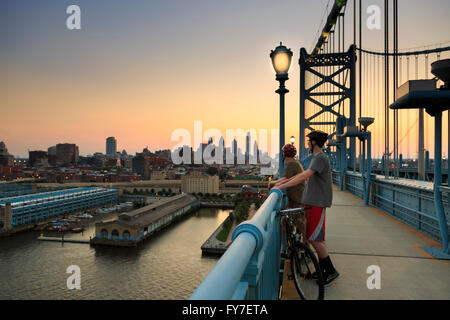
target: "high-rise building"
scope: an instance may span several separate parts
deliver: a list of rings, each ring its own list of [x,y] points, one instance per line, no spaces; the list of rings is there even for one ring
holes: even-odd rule
[[[134,173],[140,174],[143,180],[147,180],[150,178],[149,163],[149,156],[144,153],[137,153],[135,157],[133,158],[132,163],[132,169]]]
[[[57,144],[56,147],[56,163],[59,165],[64,164],[64,165],[77,163],[79,154],[78,146],[74,145],[76,144],[62,143],[64,144]]]
[[[256,140],[255,139],[252,158],[253,161],[252,164],[255,164],[259,162],[259,150],[258,145]]]
[[[48,158],[48,163],[53,166],[57,165],[56,164],[56,146],[53,146],[48,148],[47,156]]]
[[[2,140],[0,143],[0,165],[10,167],[14,165],[14,156],[8,153],[8,149],[7,149],[5,144]]]
[[[31,167],[42,165],[44,165],[42,166],[48,165],[48,159],[47,152],[45,151],[29,151],[29,155],[28,166]]]
[[[246,146],[245,153],[247,157],[250,153],[250,138],[251,140],[250,132],[247,132],[246,139]]]
[[[106,155],[113,156],[115,156],[117,151],[117,140],[114,138],[116,137],[108,137],[106,140]]]
[[[49,147],[48,150],[48,155],[51,155],[56,156],[56,146],[51,146],[53,147]]]
[[[250,142],[251,138],[250,133],[248,130],[246,137],[246,141],[245,158],[245,164],[249,164],[250,160]]]
[[[233,161],[237,158],[237,154],[238,150],[237,145],[237,140],[235,139],[233,139],[232,148],[233,157],[234,157]]]

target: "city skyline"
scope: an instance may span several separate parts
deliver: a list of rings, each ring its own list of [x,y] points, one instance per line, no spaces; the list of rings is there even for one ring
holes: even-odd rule
[[[170,141],[171,132],[179,128],[192,129],[195,120],[203,120],[205,128],[217,128],[223,132],[227,129],[250,128],[271,130],[278,128],[278,98],[274,91],[277,86],[269,57],[270,51],[282,40],[294,53],[287,86],[290,92],[286,97],[286,137],[295,136],[298,148],[299,84],[298,52],[302,46],[311,51],[327,1],[244,1],[211,2],[200,0],[191,3],[176,1],[165,3],[150,1],[134,1],[131,5],[123,6],[116,2],[96,1],[77,1],[82,11],[82,30],[70,31],[65,27],[67,1],[16,2],[4,1],[0,5],[4,19],[0,19],[0,65],[2,72],[0,79],[0,102],[2,113],[6,120],[0,129],[0,136],[15,157],[27,157],[28,150],[43,150],[59,142],[76,143],[79,147],[81,156],[104,150],[104,137],[114,136],[119,138],[119,150],[125,149],[131,154],[141,151],[144,146],[153,146],[154,150],[172,149],[176,143]],[[446,17],[450,4],[443,0],[433,2],[432,6],[415,0],[399,4],[402,25],[410,25],[409,29],[400,29],[400,49],[416,47],[448,41],[449,28]],[[384,30],[365,30],[364,47],[379,50]],[[443,135],[444,153],[447,153],[447,136]],[[350,43],[352,34],[346,34],[346,48]],[[382,6],[382,0],[369,3]],[[448,124],[444,121],[443,131],[448,130]],[[350,1],[348,10],[352,10]]]

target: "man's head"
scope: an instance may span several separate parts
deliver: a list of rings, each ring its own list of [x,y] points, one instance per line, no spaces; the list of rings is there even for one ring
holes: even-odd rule
[[[282,149],[283,157],[286,158],[294,158],[297,152],[297,151],[294,145],[292,144],[286,144]]]
[[[316,147],[321,148],[323,147],[328,138],[328,134],[325,132],[318,130],[314,130],[307,135],[308,139],[308,144],[310,152],[314,152],[314,148]]]

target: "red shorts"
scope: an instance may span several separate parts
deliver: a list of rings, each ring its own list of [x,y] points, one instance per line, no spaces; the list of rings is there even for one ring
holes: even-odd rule
[[[312,206],[305,204],[305,206],[313,208],[306,211],[306,221],[307,219],[306,228],[306,236],[308,240],[313,241],[325,241],[325,208],[320,207]]]

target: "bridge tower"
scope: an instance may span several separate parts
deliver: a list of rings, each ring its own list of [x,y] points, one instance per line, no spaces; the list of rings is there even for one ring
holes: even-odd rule
[[[347,52],[314,54],[308,55],[305,48],[301,48],[299,61],[300,69],[300,152],[300,159],[303,159],[309,155],[305,145],[305,140],[306,130],[315,130],[322,126],[328,134],[330,139],[336,135],[336,119],[341,116],[344,117],[346,126],[356,126],[356,99],[355,94],[356,80],[355,76],[356,54],[356,47],[352,44]],[[355,158],[355,138],[351,138],[349,148],[347,148],[348,159],[346,167],[353,166]]]

